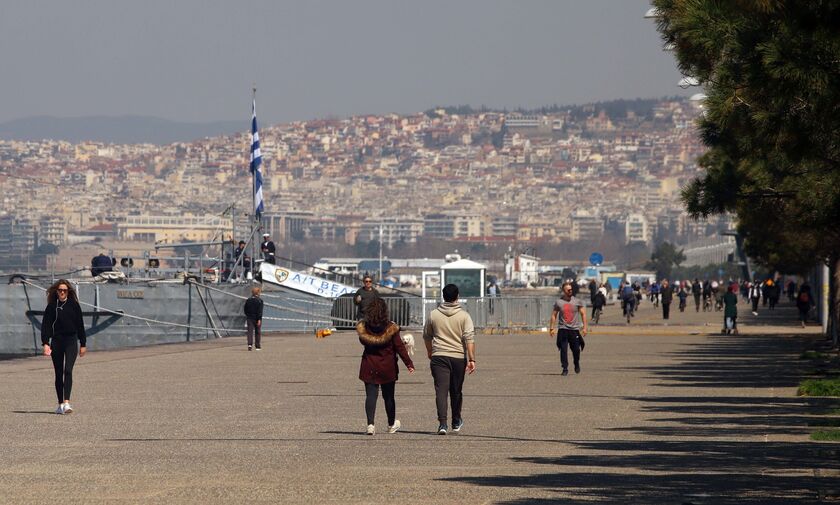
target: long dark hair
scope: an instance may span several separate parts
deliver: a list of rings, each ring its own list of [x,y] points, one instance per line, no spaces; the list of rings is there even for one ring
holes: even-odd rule
[[[384,300],[375,296],[365,309],[363,320],[366,328],[370,331],[378,333],[384,330],[390,322],[388,308]]]
[[[64,279],[60,279],[49,287],[46,292],[48,300],[48,304],[56,303],[58,298],[57,291],[59,285],[65,285],[68,289],[68,300],[72,300],[78,304],[78,297],[76,292],[72,284],[68,280]]]

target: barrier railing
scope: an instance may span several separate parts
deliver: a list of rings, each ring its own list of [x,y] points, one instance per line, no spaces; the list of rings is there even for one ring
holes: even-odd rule
[[[539,329],[547,326],[550,318],[552,309],[556,298],[548,296],[536,297],[514,297],[461,298],[459,301],[464,309],[470,314],[476,327],[480,329],[491,328],[530,329]],[[439,303],[438,299],[414,297],[398,297],[382,296],[389,308],[391,319],[403,327],[418,329],[422,327],[428,315]],[[334,327],[346,329],[354,327],[358,310],[352,296],[336,298],[333,302],[329,317]]]

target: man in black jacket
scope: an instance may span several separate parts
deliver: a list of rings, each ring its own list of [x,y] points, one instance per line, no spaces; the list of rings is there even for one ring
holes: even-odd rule
[[[263,314],[263,308],[264,302],[260,299],[261,289],[255,286],[252,290],[252,296],[246,300],[244,307],[244,311],[247,321],[247,338],[248,350],[252,351],[252,345],[255,345],[256,350],[261,350],[261,321]]]
[[[357,307],[357,312],[356,316],[357,320],[362,320],[366,309],[372,300],[379,297],[379,293],[373,286],[372,276],[366,275],[363,278],[363,287],[358,289],[354,297],[354,303]]]

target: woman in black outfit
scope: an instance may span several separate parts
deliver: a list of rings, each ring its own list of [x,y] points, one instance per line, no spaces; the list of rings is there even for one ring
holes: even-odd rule
[[[55,386],[58,402],[57,414],[68,414],[74,412],[69,402],[72,388],[72,371],[77,355],[83,357],[86,353],[86,335],[83,323],[82,312],[77,295],[70,282],[60,279],[47,290],[48,304],[45,310],[41,328],[41,338],[45,355],[51,356],[55,371]]]

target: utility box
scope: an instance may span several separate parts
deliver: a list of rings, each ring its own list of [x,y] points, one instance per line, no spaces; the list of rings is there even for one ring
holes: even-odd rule
[[[462,259],[454,262],[444,264],[440,269],[441,275],[441,287],[450,284],[458,285],[459,291],[460,298],[483,298],[486,272],[486,266],[476,262],[466,259]]]

